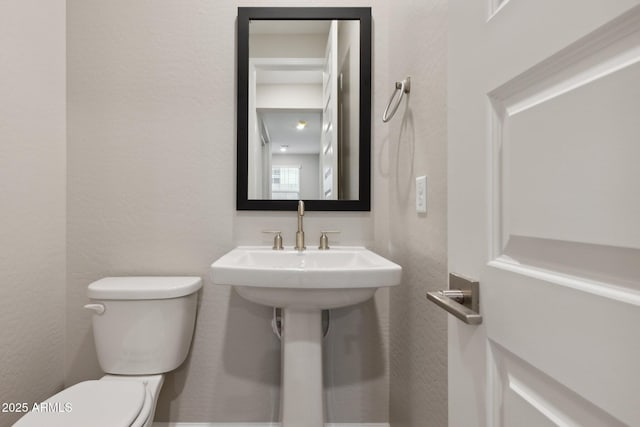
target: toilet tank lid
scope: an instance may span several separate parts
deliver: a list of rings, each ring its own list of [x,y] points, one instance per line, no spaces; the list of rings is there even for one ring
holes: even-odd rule
[[[134,277],[109,277],[101,279],[92,283],[88,287],[88,297],[92,299],[125,300],[164,299],[176,298],[188,295],[196,292],[202,287],[202,279],[199,277],[183,276],[175,276],[171,277],[163,276],[136,276]]]

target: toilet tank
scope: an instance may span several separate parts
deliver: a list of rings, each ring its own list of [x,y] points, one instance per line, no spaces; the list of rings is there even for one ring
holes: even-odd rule
[[[130,375],[147,375],[164,373],[175,369],[183,363],[188,353],[194,330],[197,302],[197,292],[202,286],[201,277],[109,277],[90,283],[87,294],[92,303],[86,307],[94,310],[93,321],[93,331],[99,363],[104,372],[113,374]]]

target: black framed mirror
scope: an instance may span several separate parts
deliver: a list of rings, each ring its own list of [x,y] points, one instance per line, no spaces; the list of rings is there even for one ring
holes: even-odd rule
[[[237,29],[237,189],[236,206],[238,210],[296,210],[298,200],[305,200],[305,209],[319,211],[370,211],[371,193],[371,8],[239,7]]]

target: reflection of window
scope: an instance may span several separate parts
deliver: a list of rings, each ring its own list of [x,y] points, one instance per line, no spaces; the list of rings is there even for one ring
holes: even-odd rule
[[[300,198],[300,167],[284,166],[272,166],[272,199],[291,199],[296,200]]]

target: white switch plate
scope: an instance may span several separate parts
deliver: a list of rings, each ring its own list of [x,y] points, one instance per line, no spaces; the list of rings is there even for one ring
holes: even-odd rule
[[[421,176],[416,178],[416,213],[427,213],[427,176]]]

